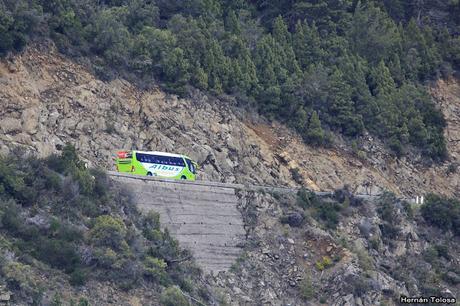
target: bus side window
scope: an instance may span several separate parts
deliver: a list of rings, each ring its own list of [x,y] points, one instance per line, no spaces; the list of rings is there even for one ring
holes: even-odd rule
[[[184,167],[185,167],[185,164],[183,158],[176,158],[176,162],[177,166]]]
[[[136,153],[136,159],[140,162],[144,162],[144,154]]]
[[[163,165],[167,165],[167,157],[159,156],[157,156],[158,160],[158,163]]]

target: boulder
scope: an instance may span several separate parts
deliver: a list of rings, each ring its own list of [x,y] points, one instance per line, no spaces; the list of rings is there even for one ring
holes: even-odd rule
[[[285,224],[288,224],[293,227],[301,227],[304,223],[305,217],[301,214],[297,212],[293,212],[281,217],[281,222]]]
[[[0,121],[0,128],[4,134],[12,134],[20,132],[22,128],[22,125],[21,120],[13,118],[5,118],[1,120]]]
[[[33,134],[37,133],[38,121],[39,116],[41,111],[37,108],[28,108],[23,111],[21,118],[22,122],[22,126],[23,132],[25,132],[33,135]]]

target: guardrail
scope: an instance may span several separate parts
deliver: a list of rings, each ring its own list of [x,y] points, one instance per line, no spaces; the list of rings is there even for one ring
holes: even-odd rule
[[[256,185],[251,184],[229,183],[206,181],[196,181],[178,180],[148,176],[143,176],[117,172],[113,171],[106,171],[109,176],[121,177],[131,179],[147,181],[151,181],[164,182],[174,184],[199,185],[204,186],[227,188],[238,190],[260,191],[269,192],[288,193],[297,192],[302,188],[298,187],[278,186]],[[400,200],[422,205],[424,201],[424,196],[418,196],[415,198],[407,198],[409,197],[400,198]],[[377,194],[354,194],[355,197],[363,199],[374,199],[380,197],[382,193]],[[318,191],[308,190],[319,196],[332,196],[335,191]]]

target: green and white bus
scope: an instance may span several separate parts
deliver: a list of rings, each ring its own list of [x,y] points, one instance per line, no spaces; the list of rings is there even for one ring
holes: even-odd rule
[[[192,160],[188,157],[183,155],[160,152],[152,151],[118,151],[115,160],[117,171],[139,175],[154,176],[162,178],[168,178],[182,180],[190,180],[194,181],[196,178],[197,163]]]

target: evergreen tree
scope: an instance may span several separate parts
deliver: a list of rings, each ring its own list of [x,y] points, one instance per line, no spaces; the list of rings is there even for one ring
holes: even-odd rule
[[[228,14],[225,19],[225,26],[227,30],[228,31],[232,33],[232,34],[239,35],[241,34],[241,27],[237,16],[234,10],[230,10]]]
[[[359,5],[356,9],[348,35],[351,41],[350,45],[352,50],[369,61],[375,63],[379,62],[381,60],[387,60],[391,54],[397,51],[401,42],[401,38],[396,24],[382,11],[377,7],[370,3],[366,5]]]
[[[308,127],[305,133],[305,137],[308,143],[316,145],[320,145],[324,143],[324,139],[325,135],[323,129],[322,129],[320,120],[318,115],[316,111],[313,111],[313,112],[309,121]]]
[[[327,111],[330,124],[333,126],[339,127],[345,135],[354,136],[361,133],[363,129],[362,117],[356,113],[352,99],[351,100],[352,91],[351,87],[345,82],[342,72],[337,69],[332,74],[330,78],[328,105]]]
[[[388,68],[385,64],[383,60],[381,60],[376,68],[371,71],[371,82],[370,86],[372,94],[375,96],[389,96],[393,94],[396,88],[395,83]]]
[[[273,36],[276,41],[284,47],[290,46],[291,44],[291,35],[286,24],[281,16],[279,16],[275,19],[273,27]]]
[[[293,44],[296,56],[302,68],[306,68],[310,65],[318,62],[322,60],[325,54],[324,50],[322,48],[321,43],[321,39],[317,28],[315,24],[310,27],[305,21],[303,22],[297,21],[296,28],[293,39]]]

